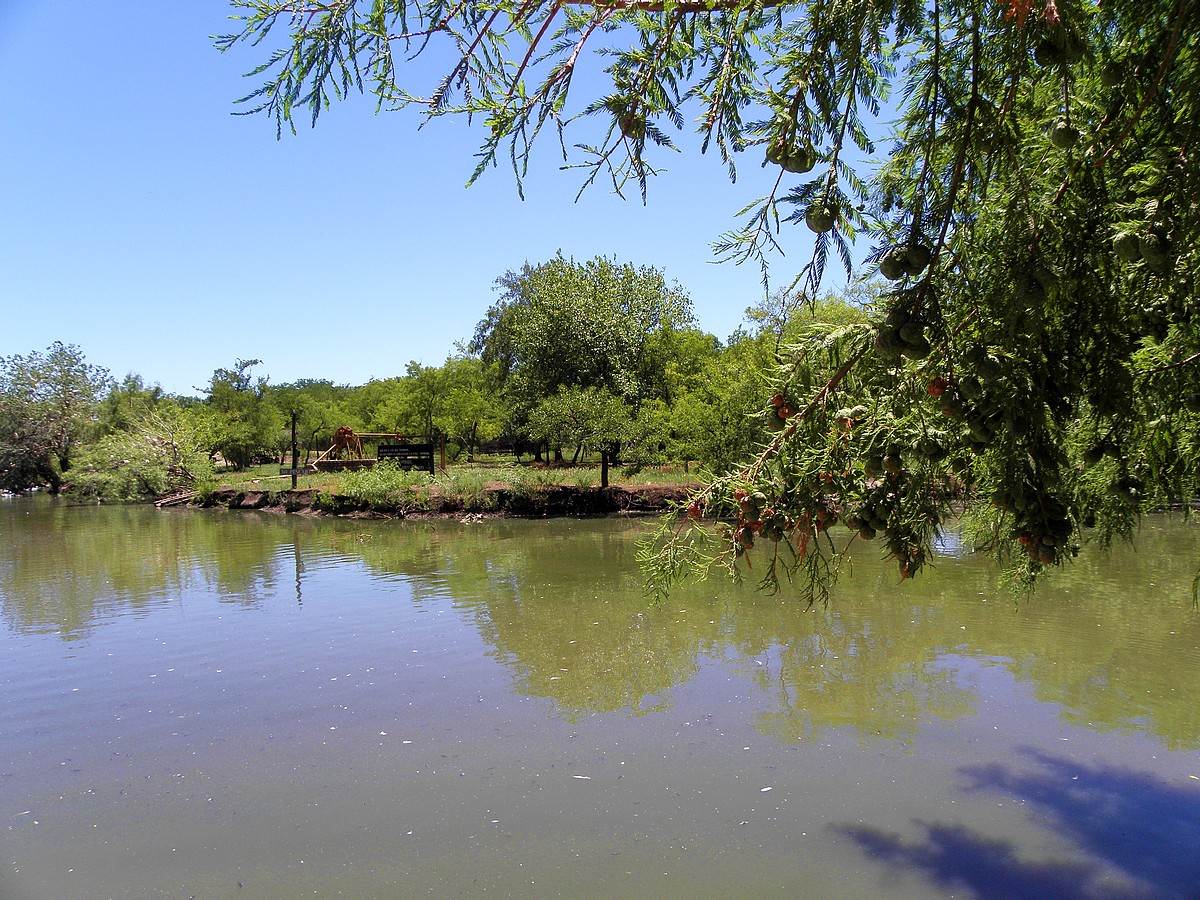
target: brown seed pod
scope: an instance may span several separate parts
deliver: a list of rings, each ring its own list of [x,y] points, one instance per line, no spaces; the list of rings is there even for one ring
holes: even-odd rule
[[[644,116],[640,114],[631,112],[622,116],[619,121],[619,126],[623,136],[631,140],[638,141],[644,138],[646,129],[646,120]]]

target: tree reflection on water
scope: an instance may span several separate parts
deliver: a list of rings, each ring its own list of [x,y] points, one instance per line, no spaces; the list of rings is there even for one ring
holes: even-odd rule
[[[978,689],[945,659],[953,655],[993,660],[1009,669],[1038,699],[1060,705],[1062,718],[1092,729],[1154,734],[1170,749],[1200,748],[1200,615],[1189,595],[1198,535],[1186,522],[1149,522],[1136,552],[1120,547],[1109,557],[1091,551],[1020,601],[998,586],[998,574],[987,561],[955,551],[919,580],[899,583],[870,546],[858,553],[830,605],[819,609],[714,580],[687,587],[657,606],[647,600],[634,555],[644,524],[630,520],[451,522],[348,521],[242,513],[69,507],[62,504],[9,500],[0,505],[0,614],[10,631],[81,640],[123,609],[139,609],[182,596],[269,608],[331,591],[354,593],[371,603],[381,582],[401,583],[409,603],[447,604],[511,673],[513,691],[551,699],[568,720],[610,711],[637,715],[671,706],[671,693],[712,660],[748,676],[757,688],[756,727],[780,741],[811,741],[827,730],[852,729],[863,741],[906,739],[924,722],[960,718],[978,708]]]

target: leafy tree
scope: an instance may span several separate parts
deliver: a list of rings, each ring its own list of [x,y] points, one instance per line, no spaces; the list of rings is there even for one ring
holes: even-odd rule
[[[785,363],[792,357],[791,346],[803,339],[804,335],[814,324],[841,325],[868,322],[867,310],[879,303],[881,284],[877,281],[864,281],[854,283],[839,291],[826,293],[814,302],[801,292],[786,290],[777,291],[747,309],[745,313],[749,333],[771,353],[777,363]]]
[[[538,404],[565,390],[597,390],[620,399],[630,407],[627,416],[634,419],[642,402],[665,390],[674,335],[691,323],[690,300],[656,269],[598,258],[579,264],[559,256],[545,264],[524,266],[520,273],[510,272],[497,281],[504,294],[478,325],[469,349],[495,370],[515,420],[524,420]]]
[[[291,415],[293,411],[297,414],[297,442],[305,448],[305,464],[323,436],[327,439],[339,426],[350,424],[355,417],[349,410],[349,401],[354,389],[323,380],[303,379],[291,384],[269,386],[270,402],[278,412],[279,426],[272,446],[284,459],[291,450]]]
[[[403,427],[401,420],[402,412],[395,408],[396,399],[404,390],[402,378],[390,378],[386,379],[374,379],[354,389],[348,401],[349,410],[356,420],[341,423],[360,430],[384,432],[400,431]]]
[[[426,366],[411,360],[406,369],[404,400],[404,411],[405,431],[419,435],[427,442],[435,442],[439,434],[437,423],[445,406],[447,390],[445,371],[439,367]]]
[[[101,426],[106,431],[129,430],[141,414],[154,406],[164,399],[166,395],[160,385],[147,386],[140,375],[130,372],[119,382],[112,382],[100,405],[98,414]]]
[[[601,487],[608,487],[609,469],[631,428],[630,408],[619,398],[606,390],[593,388],[565,388],[555,395],[541,400],[530,413],[529,429],[532,435],[557,446],[572,445],[599,452],[601,456]]]
[[[766,435],[761,423],[751,416],[760,405],[765,385],[775,362],[766,342],[743,333],[734,335],[729,345],[707,363],[700,378],[678,397],[672,407],[671,430],[674,451],[678,459],[697,461],[710,473],[726,473],[760,447]]]
[[[171,399],[134,411],[124,427],[83,448],[72,471],[73,492],[109,501],[127,501],[163,496],[179,490],[189,489],[212,479],[213,468],[209,449],[215,439],[209,428],[213,419],[181,408]]]
[[[444,394],[441,410],[435,421],[437,428],[457,443],[460,449],[466,452],[468,459],[472,461],[480,443],[498,438],[504,423],[505,410],[486,366],[481,360],[467,356],[451,356],[442,366]]]
[[[253,378],[250,370],[261,361],[238,359],[233,369],[220,368],[215,370],[207,390],[207,405],[216,417],[214,451],[219,452],[228,463],[239,469],[249,467],[258,455],[274,446],[281,421],[280,413],[270,402],[268,395],[268,383],[265,377]]]
[[[659,270],[597,258],[582,264],[559,257],[537,266],[526,264],[519,273],[509,272],[497,281],[504,293],[477,327],[469,350],[497,368],[500,380],[511,393],[531,404],[565,387],[602,388],[635,404],[662,383],[660,355],[646,352],[657,336],[691,322],[690,301],[677,286],[669,284]]]
[[[653,397],[669,405],[680,396],[693,389],[707,377],[706,368],[721,352],[721,343],[715,336],[695,327],[663,329],[653,335],[648,343],[646,354],[655,359],[651,364],[656,380],[654,384]]]
[[[241,31],[219,42],[260,41],[277,28],[289,36],[258,72],[266,81],[246,100],[285,124],[303,107],[315,118],[329,97],[366,84],[388,105],[423,104],[429,114],[476,113],[488,123],[476,175],[507,152],[520,179],[536,138],[549,131],[582,130],[576,151],[591,180],[605,174],[620,191],[630,179],[644,192],[660,155],[676,148],[670,131],[696,121],[700,150],[716,147],[733,175],[747,156],[779,170],[773,190],[746,205],[743,223],[717,245],[726,257],[762,262],[784,241],[779,223],[804,223],[814,235],[812,256],[795,281],[806,297],[816,297],[831,253],[850,269],[850,241],[868,241],[867,269],[887,281],[869,323],[808,329],[763,411],[776,435],[740,472],[710,484],[691,509],[727,509],[738,518],[715,552],[738,573],[752,548],[768,585],[792,573],[811,597],[826,593],[840,558],[825,523],[848,521],[863,540],[879,536],[903,578],[923,567],[943,518],[961,507],[978,515],[981,539],[1025,581],[1073,556],[1084,526],[1105,539],[1131,535],[1144,508],[1192,500],[1200,477],[1200,302],[1196,289],[1200,184],[1195,151],[1200,123],[1200,5],[1183,0],[1097,3],[1086,0],[1004,0],[1000,3],[874,0],[767,3],[634,0],[617,4],[416,0],[306,5],[236,0],[246,11]],[[453,47],[449,73],[426,97],[404,87],[397,52],[418,53],[443,41]],[[578,102],[571,94],[576,66],[601,34],[624,45],[602,48],[611,89]],[[671,528],[656,562],[661,585],[694,563],[696,530]]]
[[[384,433],[393,433],[430,442],[437,440],[439,418],[442,413],[446,395],[444,371],[439,367],[423,365],[415,361],[409,361],[404,376],[372,381],[356,390],[352,405],[357,408],[366,430]]]
[[[78,346],[55,342],[43,352],[0,358],[0,489],[20,491],[39,485],[48,485],[53,492],[60,490],[79,442],[96,427],[97,404],[102,391],[110,384],[108,370],[87,363]]]
[[[346,402],[341,408],[342,424],[362,423],[363,430],[400,434],[433,442],[443,434],[472,456],[481,441],[490,439],[500,432],[502,415],[497,396],[485,366],[479,359],[456,355],[449,357],[442,366],[426,366],[414,361],[408,363],[405,376],[374,381],[350,391]]]
[[[781,291],[746,310],[747,328],[741,328],[732,335],[727,346],[705,358],[703,366],[683,380],[670,412],[671,451],[677,459],[698,461],[710,473],[726,473],[757,451],[772,436],[763,409],[763,399],[776,372],[791,365],[795,354],[795,341],[816,324],[827,327],[867,321],[865,310],[840,296],[830,295],[812,304],[800,296]]]

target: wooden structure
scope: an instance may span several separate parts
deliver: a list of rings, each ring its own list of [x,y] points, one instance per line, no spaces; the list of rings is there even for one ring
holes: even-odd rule
[[[362,440],[389,440],[395,443],[381,445],[377,457],[393,459],[404,468],[420,468],[434,473],[433,444],[409,444],[405,437],[397,433],[357,433],[348,426],[341,426],[335,431],[330,447],[312,463],[318,471],[336,471],[372,468],[378,459],[365,457]],[[445,448],[443,439],[441,469],[445,470]]]
[[[349,459],[362,458],[364,454],[361,441],[361,436],[356,434],[353,429],[348,426],[341,426],[335,431],[330,448],[317,460],[324,458],[337,459]]]

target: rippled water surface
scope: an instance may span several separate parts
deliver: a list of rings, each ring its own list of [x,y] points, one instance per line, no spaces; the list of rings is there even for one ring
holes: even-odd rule
[[[1200,535],[1191,523],[1151,521],[1134,552],[1088,553],[1034,596],[1018,600],[998,586],[998,572],[950,538],[931,575],[903,584],[865,548],[826,609],[714,581],[686,589],[657,607],[644,599],[634,553],[645,524],[621,520],[454,523],[344,521],[238,513],[68,507],[39,498],[0,500],[0,891],[5,900],[111,897],[884,897],[1200,897],[1200,614],[1191,599]]]

